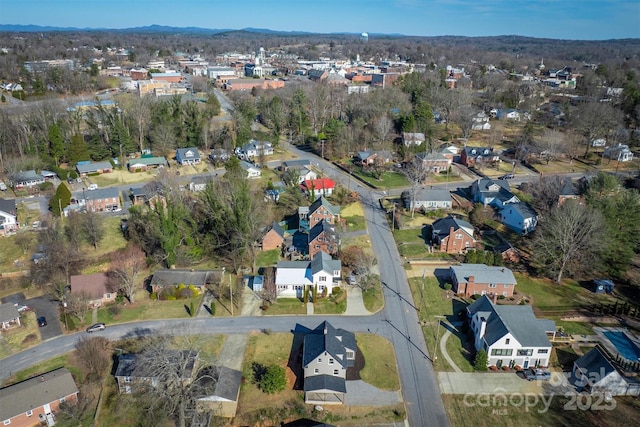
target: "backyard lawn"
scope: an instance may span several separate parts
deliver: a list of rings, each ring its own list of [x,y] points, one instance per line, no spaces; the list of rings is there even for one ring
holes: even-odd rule
[[[429,254],[423,233],[424,227],[418,227],[420,228],[415,228],[399,230],[394,230],[393,233],[400,255],[409,258],[419,258],[427,256]]]
[[[389,189],[409,186],[409,183],[404,174],[396,172],[384,172],[379,179],[373,176],[371,173],[365,172],[358,168],[353,171],[353,174],[357,176],[364,181],[376,188]]]
[[[256,260],[256,265],[262,267],[267,266],[271,266],[276,265],[279,260],[281,250],[276,248],[272,250],[266,251],[262,251],[257,255]]]
[[[360,202],[354,202],[342,209],[340,214],[341,218],[345,220],[345,223],[347,227],[346,231],[351,232],[363,230],[366,230],[366,225],[363,208]]]

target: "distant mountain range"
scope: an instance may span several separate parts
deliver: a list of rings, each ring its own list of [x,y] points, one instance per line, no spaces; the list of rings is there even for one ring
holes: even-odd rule
[[[317,33],[298,31],[277,31],[268,29],[251,27],[238,30],[236,29],[212,29],[197,27],[177,27],[157,25],[153,25],[120,29],[98,28],[57,27],[49,26],[0,24],[0,32],[69,32],[88,31],[97,32],[104,31],[120,33],[177,33],[200,34],[217,34],[236,31],[241,31],[253,33],[276,35],[312,35]],[[393,34],[379,34],[377,35],[385,36],[403,37],[404,35],[395,33]],[[360,33],[339,32],[330,34],[358,34]],[[369,35],[376,35],[375,33],[369,33]]]

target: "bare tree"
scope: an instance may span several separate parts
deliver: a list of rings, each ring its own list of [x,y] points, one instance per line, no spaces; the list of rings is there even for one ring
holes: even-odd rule
[[[140,97],[136,96],[129,97],[124,107],[125,114],[132,118],[135,123],[138,136],[138,144],[141,153],[144,148],[145,133],[149,124],[151,116],[151,103],[153,102],[153,98],[149,95]]]
[[[265,302],[272,303],[276,302],[277,296],[277,288],[275,282],[275,267],[265,267],[263,273],[263,288],[260,295]]]
[[[445,129],[448,130],[449,123],[456,112],[463,106],[471,104],[472,98],[471,92],[461,89],[450,89],[439,87],[433,91],[431,101],[434,107],[440,114],[445,121]]]
[[[611,130],[616,128],[622,121],[622,112],[609,104],[594,101],[585,103],[579,105],[571,115],[571,121],[576,129],[583,134],[586,140],[585,158],[589,153],[593,140],[600,138],[606,138]]]
[[[565,144],[565,139],[564,134],[556,130],[546,129],[539,139],[535,143],[535,144],[539,151],[539,156],[545,159],[547,164],[557,159],[564,150]]]
[[[405,175],[410,183],[410,194],[411,200],[410,205],[412,218],[414,217],[415,207],[415,202],[418,190],[422,187],[430,172],[430,167],[423,161],[416,156],[415,155],[413,161],[408,164],[404,170]]]
[[[139,275],[145,267],[145,255],[141,248],[133,244],[129,244],[126,248],[119,250],[112,254],[111,259],[111,268],[109,272],[109,278],[112,285],[126,295],[126,296],[132,304],[135,303],[135,293],[139,284],[138,279]]]
[[[79,321],[84,321],[86,314],[90,308],[90,296],[85,292],[84,291],[77,293],[71,293],[67,294],[65,301],[65,311],[76,317]]]
[[[93,246],[95,250],[97,250],[98,244],[104,236],[104,231],[103,218],[97,213],[88,211],[80,217],[80,226],[84,237],[87,242]]]
[[[143,375],[154,380],[140,395],[152,398],[144,400],[151,405],[147,408],[150,412],[159,410],[177,418],[177,426],[186,427],[186,414],[196,409],[197,399],[212,394],[217,380],[216,370],[213,366],[213,360],[209,360],[201,350],[198,336],[180,335],[180,331],[175,331],[178,335],[175,339],[167,338],[148,346],[140,355],[139,365]]]
[[[393,128],[393,122],[385,112],[384,114],[374,119],[373,128],[376,140],[378,141],[380,148],[387,148],[386,143],[390,133]]]
[[[75,352],[79,361],[88,369],[90,374],[97,378],[105,369],[109,364],[110,360],[111,342],[107,339],[103,337],[91,337],[85,336],[76,341],[75,347]]]
[[[451,120],[459,126],[465,143],[470,138],[473,128],[474,124],[474,120],[476,116],[477,112],[471,105],[462,105],[456,110],[452,112]]]
[[[539,228],[533,244],[533,252],[537,264],[547,269],[549,274],[554,274],[556,283],[561,283],[565,274],[574,274],[580,271],[584,271],[596,263],[603,245],[603,232],[605,224],[602,215],[596,210],[572,200],[568,200],[559,207],[551,211]]]

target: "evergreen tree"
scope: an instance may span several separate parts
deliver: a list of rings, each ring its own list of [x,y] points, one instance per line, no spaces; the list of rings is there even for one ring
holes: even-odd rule
[[[487,353],[484,349],[480,349],[476,354],[474,360],[474,369],[478,371],[487,371],[488,357]]]
[[[57,188],[54,196],[50,199],[49,204],[50,209],[55,216],[61,216],[61,210],[70,205],[71,197],[71,192],[65,183],[61,183]]]
[[[48,134],[49,146],[49,153],[54,160],[56,165],[59,166],[59,163],[64,154],[64,143],[63,138],[57,123],[53,123],[49,128]]]
[[[75,134],[72,138],[68,150],[67,157],[70,167],[74,167],[79,161],[90,160],[89,149],[87,145],[84,140],[83,136],[79,134]]]

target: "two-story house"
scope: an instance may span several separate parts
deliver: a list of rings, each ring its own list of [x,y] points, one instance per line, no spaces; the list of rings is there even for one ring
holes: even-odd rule
[[[499,161],[500,159],[498,154],[494,152],[493,148],[489,147],[474,147],[468,146],[463,148],[460,157],[460,163],[468,167],[473,167],[479,164],[489,165]]]
[[[406,147],[415,146],[421,146],[425,141],[425,137],[424,133],[418,133],[402,132],[402,142]]]
[[[357,344],[354,333],[341,329],[334,328],[329,322],[325,321],[305,336],[303,341],[302,360],[304,375],[305,404],[344,404],[346,391],[346,377],[347,369],[354,366]]]
[[[500,212],[500,222],[505,225],[520,235],[526,235],[533,231],[537,225],[538,217],[537,212],[529,205],[526,203],[521,202],[517,203],[511,203],[503,206]]]
[[[340,206],[332,205],[327,199],[320,195],[309,207],[303,206],[298,208],[299,229],[303,231],[307,231],[314,227],[317,224],[323,221],[335,226],[340,219]]]
[[[267,251],[279,248],[284,244],[285,235],[285,231],[279,223],[274,221],[266,230],[261,242],[261,246],[263,251]]]
[[[331,256],[322,251],[315,254],[311,261],[279,261],[277,265],[275,282],[278,297],[294,297],[301,298],[306,286],[318,286],[318,293],[324,293],[331,294],[334,286],[341,286],[341,260],[332,260]]]
[[[527,305],[496,305],[486,296],[482,296],[467,308],[467,312],[470,328],[474,335],[474,346],[476,350],[484,349],[488,356],[488,366],[507,366],[511,368],[518,366],[524,368],[549,366],[552,347],[547,334],[555,333],[556,327],[553,321],[545,319],[536,319],[531,306]]]
[[[89,212],[116,212],[122,210],[121,205],[119,192],[117,188],[107,188],[103,189],[98,189],[84,192],[86,210]]]
[[[310,258],[313,259],[314,255],[319,252],[324,252],[332,256],[337,256],[340,246],[340,241],[339,236],[334,225],[323,220],[315,224],[310,230],[308,236],[308,253]]]
[[[195,165],[201,163],[201,158],[198,149],[195,147],[190,147],[188,148],[181,148],[177,149],[176,154],[176,161],[181,165]]]
[[[98,307],[104,304],[115,301],[118,292],[108,290],[108,276],[104,273],[94,273],[96,274],[78,275],[70,275],[70,295],[75,297],[86,298],[90,307]]]
[[[460,253],[465,253],[467,250],[476,248],[477,241],[474,237],[474,227],[468,222],[451,215],[437,220],[432,224],[432,231],[431,242],[433,246],[444,252],[453,254]]]
[[[65,368],[60,368],[0,389],[0,420],[4,420],[4,426],[19,427],[28,427],[45,425],[52,426],[56,423],[55,417],[62,403],[76,403],[79,391],[70,372]]]
[[[274,152],[273,147],[271,142],[251,140],[241,148],[242,153],[248,158],[263,156],[273,155]]]
[[[447,171],[452,162],[451,158],[448,157],[441,153],[433,152],[435,153],[423,153],[425,152],[416,154],[416,158],[423,166],[428,172],[432,174],[436,174]]]
[[[490,178],[480,178],[471,184],[471,190],[474,202],[481,203],[485,206],[491,206],[498,209],[510,203],[517,203],[521,201],[510,191],[510,187],[507,180],[494,180]]]
[[[517,282],[511,270],[505,267],[497,266],[488,266],[484,264],[464,264],[456,265],[450,267],[451,277],[454,292],[458,295],[470,297],[477,294],[484,295],[501,295],[505,297],[511,297]]]
[[[17,209],[15,199],[4,199],[0,198],[0,233],[7,234],[16,231],[18,227],[17,216]]]

